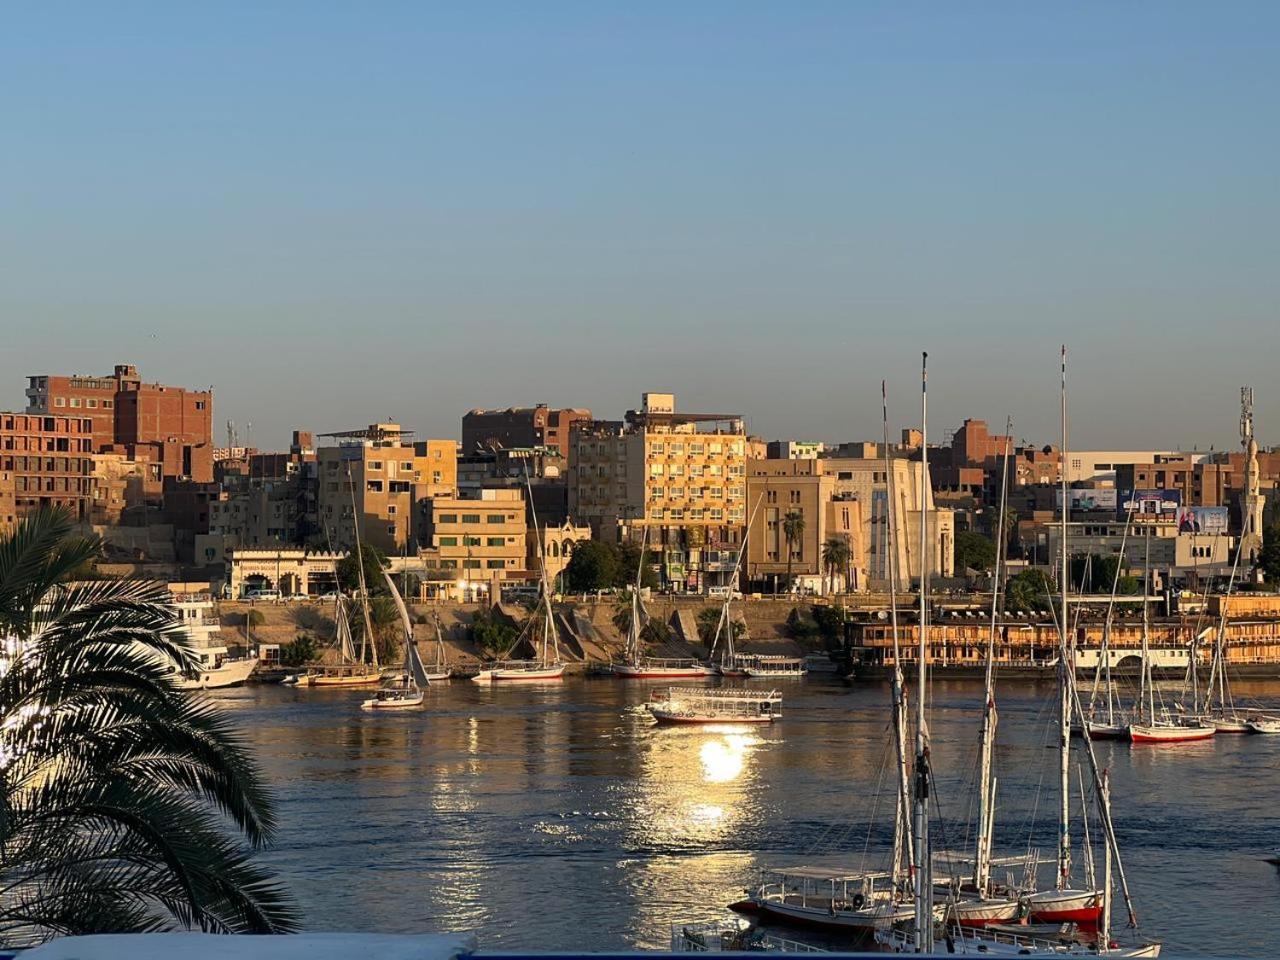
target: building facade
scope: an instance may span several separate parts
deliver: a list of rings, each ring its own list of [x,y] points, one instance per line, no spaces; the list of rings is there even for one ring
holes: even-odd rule
[[[91,419],[78,416],[0,413],[0,473],[11,474],[13,500],[12,515],[19,519],[44,508],[59,507],[67,509],[75,520],[84,522],[90,521],[93,504],[94,479],[93,444],[93,423]]]
[[[597,539],[643,542],[661,561],[664,582],[677,589],[697,590],[729,583],[746,523],[746,438],[742,418],[736,415],[676,413],[674,394],[647,393],[639,410],[628,412],[623,422],[597,421],[578,425],[571,438],[569,464],[569,512],[571,520],[589,525]]]
[[[427,564],[441,570],[459,570],[467,577],[478,580],[516,579],[525,577],[528,555],[526,513],[523,493],[517,488],[481,490],[475,498],[445,497],[430,498],[422,500],[421,555]]]
[[[551,409],[543,403],[534,407],[497,409],[473,409],[464,415],[462,421],[462,453],[469,456],[477,451],[510,448],[555,447],[564,456],[568,455],[570,434],[575,423],[591,420],[591,410],[578,408]]]

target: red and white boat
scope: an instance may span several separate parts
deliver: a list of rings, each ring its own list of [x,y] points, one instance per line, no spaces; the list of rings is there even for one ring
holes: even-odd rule
[[[1030,894],[1024,900],[1032,923],[1075,923],[1085,926],[1095,926],[1101,916],[1103,901],[1103,892],[1095,890],[1069,889],[1051,889]]]
[[[1014,922],[1021,916],[1022,904],[1018,899],[1002,898],[993,898],[979,899],[975,897],[959,899],[947,905],[947,921],[968,928],[980,928],[992,924]]]
[[[1214,724],[1200,721],[1190,721],[1183,723],[1132,724],[1129,728],[1129,739],[1134,743],[1171,743],[1207,740],[1215,736],[1217,731]]]
[[[675,725],[744,724],[768,724],[781,717],[781,694],[777,691],[760,691],[745,689],[672,688],[656,695],[645,707],[659,724]]]
[[[619,662],[612,665],[609,672],[622,679],[693,679],[713,676],[712,668],[695,659],[678,659],[641,657],[635,662]]]

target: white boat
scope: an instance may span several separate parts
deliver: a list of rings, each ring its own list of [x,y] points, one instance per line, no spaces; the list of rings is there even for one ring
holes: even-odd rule
[[[792,679],[804,677],[807,668],[803,658],[780,655],[746,654],[737,654],[736,664],[746,677],[753,679],[767,678],[772,679]]]
[[[849,870],[820,865],[799,865],[767,871],[748,899],[731,905],[738,912],[757,915],[763,920],[795,927],[866,936],[912,918],[915,909],[910,900],[903,898],[890,873]]]
[[[711,921],[673,924],[671,929],[670,952],[675,953],[733,952],[806,953],[824,953],[829,951],[812,945],[780,937],[756,926],[741,917]]]
[[[1181,743],[1207,740],[1215,736],[1217,731],[1213,723],[1192,719],[1184,721],[1165,719],[1150,723],[1131,724],[1129,728],[1129,740],[1134,743]]]
[[[545,662],[541,660],[523,660],[515,659],[497,661],[472,677],[473,681],[480,683],[534,681],[551,681],[563,679],[565,664],[558,662]]]
[[[739,724],[768,724],[781,717],[782,698],[780,692],[742,689],[690,688],[672,687],[656,695],[644,706],[659,724],[678,725]]]
[[[1250,719],[1247,723],[1249,732],[1260,734],[1280,734],[1280,718],[1265,716],[1258,716]]]
[[[429,682],[418,651],[411,620],[406,606],[389,573],[384,570],[383,574],[401,620],[405,655],[401,674],[383,684],[372,698],[363,702],[361,708],[368,711],[403,710],[420,706],[424,700],[424,691]]]
[[[254,656],[235,658],[227,656],[228,652],[227,647],[206,647],[195,651],[200,661],[197,671],[178,680],[176,685],[181,689],[212,689],[236,686],[243,684],[258,666],[258,658]]]

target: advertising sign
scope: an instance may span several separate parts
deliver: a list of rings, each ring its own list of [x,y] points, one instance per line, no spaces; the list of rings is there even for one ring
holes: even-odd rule
[[[1118,498],[1116,489],[1070,489],[1068,493],[1070,498],[1070,504],[1072,512],[1105,510],[1113,513],[1117,510]],[[1062,491],[1058,490],[1056,494],[1056,506],[1060,510],[1062,502]]]
[[[1174,519],[1181,505],[1181,490],[1157,490],[1139,489],[1137,490],[1123,490],[1119,492],[1118,514],[1122,517],[1131,512],[1142,516]]]
[[[1186,533],[1212,535],[1225,535],[1228,531],[1228,507],[1182,507],[1176,512],[1178,533]]]

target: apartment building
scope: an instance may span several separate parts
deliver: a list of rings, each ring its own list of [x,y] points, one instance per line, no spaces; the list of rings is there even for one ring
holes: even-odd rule
[[[534,407],[497,409],[473,409],[462,417],[462,450],[465,455],[471,455],[477,451],[516,448],[553,447],[560,451],[561,456],[568,456],[571,429],[575,423],[591,420],[591,410],[579,408],[550,409],[545,403]]]
[[[787,589],[789,574],[792,586],[819,593],[864,589],[866,578],[862,532],[862,503],[853,496],[837,494],[835,477],[825,471],[822,459],[772,459],[747,461],[747,508],[752,527],[748,532],[743,577],[751,587],[763,589]],[[850,548],[850,561],[830,570],[824,563],[824,547],[830,540],[839,540]],[[803,529],[797,538],[787,538],[787,518],[794,514],[803,519]]]
[[[729,582],[746,522],[746,435],[740,415],[676,413],[674,394],[645,393],[640,410],[628,411],[624,420],[578,423],[571,437],[569,463],[569,513],[573,521],[588,524],[596,537],[610,541],[646,541],[649,549],[661,559],[664,581],[672,587],[696,590]]]
[[[48,507],[64,507],[78,520],[88,522],[92,510],[94,485],[93,442],[93,421],[85,417],[7,413],[0,413],[0,473],[10,473],[13,493],[12,514],[17,519]]]
[[[421,503],[421,555],[426,565],[442,570],[458,570],[466,577],[477,580],[516,579],[526,577],[528,553],[524,495],[518,488],[480,490],[478,496],[466,498],[451,496],[424,499]]]
[[[212,480],[212,390],[194,390],[143,381],[134,365],[116,365],[112,374],[103,376],[81,376],[35,375],[28,378],[28,413],[63,415],[86,418],[92,423],[93,452],[119,452],[130,458],[160,463],[163,477],[182,477],[205,483]]]
[[[13,471],[4,467],[4,462],[0,458],[0,536],[12,531],[17,522],[17,517],[15,495],[15,479]]]
[[[317,503],[320,525],[333,549],[352,550],[356,542],[356,521],[360,523],[360,540],[392,555],[417,548],[416,517],[420,501],[456,494],[457,444],[451,440],[410,441],[411,433],[392,423],[378,423],[361,430],[326,435],[337,440],[337,445],[318,449]]]

